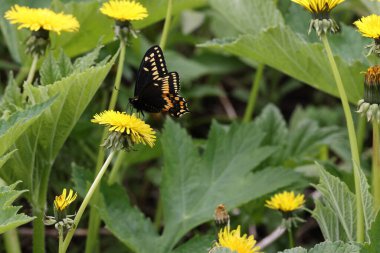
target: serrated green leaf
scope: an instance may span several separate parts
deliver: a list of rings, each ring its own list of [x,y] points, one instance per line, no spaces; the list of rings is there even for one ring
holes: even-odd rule
[[[366,243],[363,248],[360,252],[363,253],[376,253],[380,252],[380,240],[379,242],[380,234],[380,215],[378,214],[373,224],[372,222],[371,228],[369,231],[369,233],[370,243]]]
[[[57,98],[47,110],[29,128],[18,140],[14,146],[19,150],[4,166],[2,170],[2,175],[7,182],[11,182],[15,179],[22,180],[30,191],[28,196],[33,206],[44,207],[47,191],[46,187],[52,166],[57,155],[85,108],[86,108],[109,71],[115,60],[114,58],[105,65],[92,67],[80,73],[73,74],[68,77],[50,85],[40,86],[24,85],[24,91],[28,96],[30,103],[39,103],[57,95]]]
[[[227,4],[212,5],[216,10],[225,15],[226,20],[231,20],[231,24],[240,24],[243,29],[240,36],[236,38],[220,39],[215,40],[199,45],[204,47],[220,49],[233,54],[251,62],[259,62],[270,66],[280,71],[329,94],[337,96],[338,94],[333,75],[323,47],[319,41],[311,43],[305,39],[305,35],[293,31],[290,27],[280,23],[276,26],[271,28],[267,29],[258,29],[253,31],[243,25],[243,23],[252,24],[257,20],[265,19],[266,10],[273,10],[273,1],[249,0],[239,0],[232,3],[238,7],[232,8]],[[363,86],[357,84],[363,82],[363,78],[360,73],[366,69],[369,65],[368,61],[364,58],[347,60],[347,55],[350,49],[341,47],[339,41],[352,41],[348,38],[354,38],[362,43],[351,43],[360,50],[365,46],[365,41],[360,38],[360,34],[354,32],[352,27],[345,27],[343,34],[333,35],[337,38],[335,43],[333,38],[332,43],[336,61],[346,89],[350,93],[347,93],[349,99],[352,103],[356,103],[363,94]],[[252,7],[255,3],[247,3],[252,2],[261,3],[264,9],[256,9]],[[240,15],[239,10],[246,9],[245,11],[251,15]],[[274,10],[276,19],[280,15],[278,11]],[[305,31],[306,31],[308,24],[305,24]],[[221,0],[214,0],[217,2]]]
[[[164,209],[165,228],[163,235],[164,245],[163,252],[170,250],[181,237],[189,230],[210,219],[214,209],[218,204],[222,203],[231,208],[283,187],[295,179],[294,175],[290,177],[283,175],[292,172],[279,169],[267,169],[254,173],[250,172],[274,152],[273,148],[260,146],[265,134],[254,128],[253,124],[241,125],[235,125],[228,129],[215,123],[212,126],[206,148],[201,156],[188,134],[176,124],[169,120],[165,123],[165,129],[162,135],[161,142],[165,149],[163,149],[165,162],[161,190]],[[275,173],[284,174],[280,177],[274,177]],[[269,177],[271,181],[270,186],[266,183]],[[285,178],[291,181],[284,180]]]
[[[76,73],[78,73],[90,67],[95,64],[96,59],[98,59],[100,51],[102,47],[103,46],[98,46],[91,52],[80,58],[76,59],[73,65],[74,71]]]
[[[323,197],[323,203],[326,208],[330,209],[331,212],[335,214],[336,218],[334,224],[339,223],[342,230],[338,234],[344,234],[344,237],[339,239],[343,240],[347,238],[347,241],[352,242],[356,241],[356,202],[355,195],[352,193],[344,182],[340,181],[340,179],[328,173],[323,167],[319,165],[320,177],[320,181],[318,185],[316,185],[316,189],[322,193]],[[319,223],[318,217],[325,215],[321,212],[325,209],[320,209],[320,212],[315,217],[318,223]],[[328,218],[329,214],[326,214]]]
[[[5,119],[0,119],[0,155],[3,155],[16,141],[39,117],[44,111],[51,106],[54,101],[55,101],[56,97],[51,98],[36,104],[24,110],[13,113],[9,118]]]
[[[360,252],[360,248],[358,245],[350,244],[339,241],[335,242],[331,242],[327,241],[316,245],[316,246],[309,250],[307,250],[301,247],[290,249],[280,252],[278,253],[358,253]]]
[[[150,220],[144,216],[142,212],[135,207],[131,206],[130,202],[125,191],[119,185],[110,186],[102,185],[102,194],[103,198],[99,207],[99,213],[106,224],[108,230],[112,232],[116,237],[132,250],[135,252],[159,252],[158,243],[159,236]]]
[[[69,76],[73,71],[73,66],[71,62],[71,59],[64,53],[63,49],[61,49],[59,55],[57,62],[60,70],[60,75],[61,73],[62,78],[65,77]]]
[[[61,79],[61,75],[60,68],[54,57],[52,52],[50,52],[46,58],[44,60],[39,71],[41,79],[41,84],[43,85],[52,84],[57,81]]]
[[[15,199],[19,197],[25,190],[21,191],[15,190],[15,187],[21,182],[19,181],[9,186],[0,186],[0,234],[24,224],[28,223],[34,219],[34,217],[30,217],[24,214],[17,214],[21,207],[11,206]]]

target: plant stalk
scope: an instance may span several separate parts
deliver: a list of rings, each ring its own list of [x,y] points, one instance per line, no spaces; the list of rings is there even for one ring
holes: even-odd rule
[[[17,229],[12,229],[3,234],[4,242],[5,253],[22,253],[20,245],[19,237],[18,236]]]
[[[167,42],[168,35],[170,28],[172,12],[172,0],[168,0],[168,3],[166,15],[165,22],[161,38],[160,42],[160,46],[163,51],[165,47]]]
[[[81,218],[95,191],[98,187],[103,176],[112,160],[113,156],[114,158],[115,151],[111,151],[111,152],[100,170],[92,184],[85,197],[75,217],[73,227],[67,234],[63,243],[63,249],[62,253],[66,252],[69,245]]]
[[[63,228],[64,227],[60,226],[58,231],[59,235],[59,248],[58,252],[61,253],[63,253]]]
[[[90,211],[89,218],[88,233],[86,241],[85,253],[91,253],[98,252],[98,237],[100,225],[100,218],[98,213],[95,208],[91,208]],[[124,66],[126,46],[124,41],[120,39],[120,52],[117,70],[112,93],[110,101],[108,106],[108,110],[114,110],[116,105]],[[98,173],[103,163],[105,157],[105,153],[104,148],[100,146],[97,158],[96,173]],[[101,145],[106,138],[109,130],[105,128],[102,135],[101,140]],[[99,197],[99,192],[95,191],[93,199],[93,202],[96,203]]]
[[[260,63],[257,68],[253,83],[252,84],[251,90],[248,102],[244,115],[243,119],[243,123],[247,123],[250,121],[251,121],[254,110],[259,89],[263,74],[265,65],[261,63]]]
[[[44,216],[44,214],[42,210],[35,208],[34,211],[34,216],[36,216],[36,219],[34,219],[33,224],[33,253],[44,253],[45,251],[45,226],[43,222]]]
[[[39,59],[38,54],[34,54],[33,57],[32,63],[27,77],[26,83],[28,84],[32,84],[33,79],[37,68],[38,59],[38,57]]]
[[[353,161],[353,170],[355,186],[356,205],[357,211],[357,242],[361,243],[364,242],[364,215],[362,198],[362,194],[360,184],[360,159],[358,147],[358,143],[356,138],[355,129],[351,112],[348,100],[343,84],[341,77],[330,46],[327,37],[328,36],[324,33],[320,36],[325,49],[334,77],[338,90],[341,101],[346,119],[346,123],[348,131],[351,153]]]
[[[291,226],[287,229],[288,231],[288,236],[290,250],[291,249],[295,247],[295,245],[293,231],[292,226]]]
[[[380,144],[379,140],[380,136],[379,125],[376,121],[377,120],[373,120],[373,135],[372,166],[372,190],[374,198],[375,206],[375,210],[377,210],[380,206]]]
[[[127,152],[119,152],[116,159],[114,164],[112,168],[108,177],[108,184],[111,185],[115,183],[119,177],[119,171],[121,166],[125,159],[126,153]]]
[[[359,154],[362,153],[364,143],[366,135],[366,125],[367,127],[366,117],[358,117],[357,125],[357,129],[356,131],[357,133],[358,149]]]

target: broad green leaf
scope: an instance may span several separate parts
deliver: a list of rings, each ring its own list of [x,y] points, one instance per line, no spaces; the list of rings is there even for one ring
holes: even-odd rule
[[[380,215],[377,215],[375,222],[373,223],[372,224],[370,231],[369,230],[370,243],[366,243],[363,248],[360,252],[363,253],[376,253],[380,252],[380,240],[379,242],[380,234]]]
[[[47,98],[45,101],[40,101],[34,105],[29,107],[24,110],[15,112],[5,119],[0,119],[0,155],[3,155],[16,141],[31,125],[35,123],[35,122],[44,111],[51,106],[54,101],[55,101],[56,97]]]
[[[19,181],[9,186],[0,186],[0,234],[24,224],[28,223],[34,219],[34,217],[30,217],[24,214],[17,214],[21,207],[12,206],[12,204],[21,194],[25,192],[25,190],[19,191],[14,188],[21,182]]]
[[[269,164],[273,165],[277,165],[281,164],[288,167],[293,167],[301,162],[316,159],[315,155],[318,154],[319,148],[323,145],[329,145],[335,142],[342,135],[338,128],[334,127],[318,127],[317,123],[313,120],[303,119],[292,124],[287,128],[286,122],[280,112],[279,109],[272,105],[267,105],[255,121],[255,127],[266,133],[265,139],[263,141],[264,144],[279,147],[279,149],[271,158]]]
[[[11,151],[6,154],[2,156],[0,156],[0,170],[1,168],[11,157],[17,150],[13,150]]]
[[[356,239],[356,210],[355,197],[344,182],[340,181],[340,179],[330,174],[321,166],[319,166],[320,176],[320,181],[318,185],[316,185],[316,189],[322,193],[323,199],[323,205],[336,215],[335,219],[334,224],[340,224],[341,229],[343,230],[339,232],[345,235],[341,240],[346,239],[350,242],[354,242]],[[318,217],[323,216],[323,214],[319,213],[320,215],[314,216],[319,224]],[[321,212],[325,209],[321,209],[318,211]],[[330,213],[325,215],[330,215]]]
[[[239,10],[246,8],[246,12],[251,15],[241,15],[235,8],[231,8],[226,4],[212,5],[216,10],[225,15],[227,20],[231,20],[232,25],[240,25],[244,29],[239,37],[226,39],[217,39],[199,45],[205,47],[219,49],[233,54],[251,62],[254,61],[266,64],[292,77],[310,85],[327,93],[337,96],[338,94],[336,86],[331,69],[322,45],[319,41],[315,42],[310,42],[306,40],[304,34],[300,34],[292,30],[290,27],[278,22],[277,26],[268,26],[251,31],[241,23],[253,24],[257,18],[258,20],[265,18],[266,10],[272,10],[277,16],[280,15],[278,11],[274,10],[272,1],[267,1],[255,0],[249,1],[257,4],[261,3],[265,9],[256,9],[252,7],[254,4],[244,0],[238,0],[233,2],[235,5],[240,6]],[[342,34],[336,35],[332,44],[336,61],[346,89],[349,100],[355,104],[363,94],[363,85],[357,85],[363,82],[363,77],[360,73],[364,71],[369,65],[368,61],[362,57],[359,59],[352,59],[348,56],[353,49],[341,47],[339,41],[352,41],[351,37],[362,43],[353,43],[359,50],[365,45],[359,34],[355,32],[349,27],[346,26]],[[307,28],[307,24],[305,24],[305,31]]]
[[[316,246],[309,250],[307,250],[301,247],[290,249],[280,252],[278,253],[358,253],[360,252],[360,248],[358,245],[350,244],[339,241],[335,242],[331,242],[327,241],[316,245]]]
[[[144,214],[135,207],[131,205],[126,193],[120,186],[115,186],[109,187],[103,184],[102,189],[103,197],[99,209],[100,216],[106,224],[108,230],[112,232],[116,237],[133,251],[136,252],[158,252],[160,247],[158,242],[159,236],[150,220],[144,216]]]
[[[24,85],[24,91],[28,96],[30,102],[36,104],[53,97],[57,97],[49,108],[29,128],[18,140],[14,146],[19,151],[3,166],[2,175],[8,183],[15,179],[22,180],[30,191],[28,196],[34,206],[43,207],[45,202],[48,180],[52,166],[57,155],[85,108],[86,108],[109,71],[114,62],[115,57],[105,65],[91,67],[82,72],[73,74],[53,84],[41,86]]]
[[[164,243],[163,252],[170,250],[185,233],[200,224],[210,219],[214,209],[218,204],[223,203],[230,208],[237,206],[286,186],[297,179],[293,172],[281,169],[267,169],[254,173],[250,172],[276,151],[274,148],[260,146],[266,134],[254,128],[253,124],[235,125],[229,129],[213,123],[205,150],[200,154],[187,133],[171,120],[167,120],[161,140],[163,147],[164,159],[163,180],[161,186],[165,225],[163,236]],[[272,183],[267,185],[268,179]]]
[[[262,1],[258,0],[244,0],[234,1],[214,0],[210,0],[210,4],[212,8],[216,10],[227,20],[239,31],[243,33],[247,33],[254,34],[258,33],[271,27],[275,27],[284,23],[284,21],[273,0]]]
[[[356,238],[356,200],[355,196],[348,188],[346,184],[330,174],[323,168],[319,165],[320,173],[320,182],[316,187],[323,195],[323,202],[316,202],[316,207],[313,212],[313,216],[317,221],[321,228],[323,234],[326,240],[339,240],[343,241],[354,242]],[[373,198],[369,192],[369,188],[366,177],[359,167],[360,177],[360,182],[361,186],[365,225],[366,241],[369,241],[370,238],[368,233],[370,229],[371,225],[375,218],[377,212],[374,211],[374,202]]]
[[[208,251],[212,245],[212,244],[215,240],[215,235],[205,235],[203,236],[195,236],[191,239],[174,250],[173,253],[185,253],[204,252],[208,252]]]
[[[235,125],[231,127],[224,127],[216,123],[213,124],[205,150],[199,153],[199,147],[194,144],[190,136],[169,118],[165,124],[165,129],[160,139],[163,147],[164,165],[160,190],[163,203],[164,221],[164,231],[162,235],[153,237],[152,232],[148,233],[146,230],[147,225],[128,228],[128,224],[144,223],[142,218],[136,218],[137,214],[130,214],[138,211],[130,211],[128,199],[119,195],[115,198],[110,196],[103,198],[106,204],[102,206],[101,215],[110,231],[126,245],[130,248],[142,253],[154,252],[159,253],[172,252],[179,240],[190,230],[202,223],[211,220],[215,208],[218,204],[223,203],[230,208],[232,208],[292,184],[299,180],[298,174],[292,171],[279,168],[268,168],[255,172],[251,172],[274,153],[275,148],[260,146],[265,134],[259,130],[255,129],[252,124],[240,125]],[[143,244],[139,244],[141,239],[139,235],[147,233],[153,239],[145,239]],[[114,208],[123,204],[124,208]],[[268,180],[272,184],[267,184]]]

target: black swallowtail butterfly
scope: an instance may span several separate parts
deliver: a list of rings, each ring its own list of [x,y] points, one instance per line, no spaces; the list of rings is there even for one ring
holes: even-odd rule
[[[134,97],[129,99],[130,102],[135,109],[140,112],[145,111],[154,113],[163,112],[169,112],[170,116],[179,117],[183,114],[189,112],[186,100],[178,94],[180,87],[180,82],[178,72],[170,72],[168,73],[162,49],[157,45],[156,45],[148,49],[143,58],[139,69],[135,88]]]

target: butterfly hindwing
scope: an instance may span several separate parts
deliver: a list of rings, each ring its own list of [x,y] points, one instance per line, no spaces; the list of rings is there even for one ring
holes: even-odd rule
[[[163,53],[161,48],[156,45],[147,50],[141,62],[140,67],[138,71],[137,79],[135,89],[135,96],[139,96],[141,92],[145,86],[150,84],[157,80],[158,78],[163,76],[167,74],[167,69]]]

